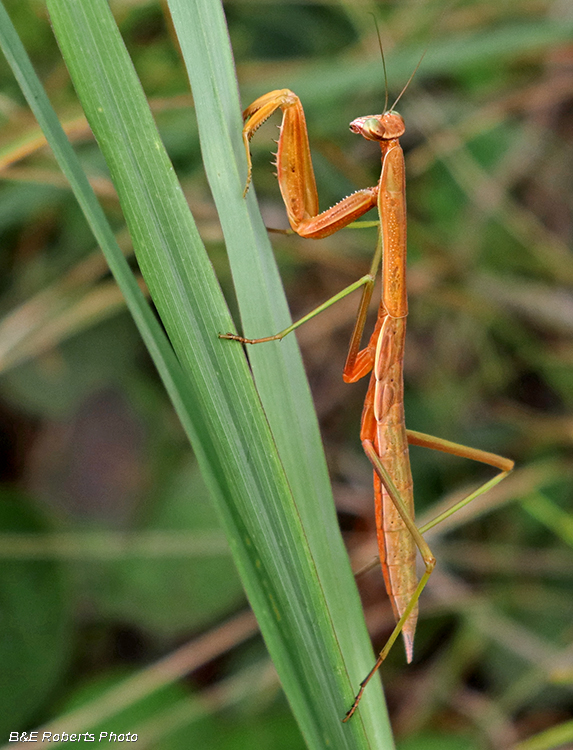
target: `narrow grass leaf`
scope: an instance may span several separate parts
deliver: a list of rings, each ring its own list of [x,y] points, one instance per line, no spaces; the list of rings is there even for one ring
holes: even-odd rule
[[[243,329],[247,336],[263,336],[285,328],[291,321],[281,282],[265,228],[258,210],[253,189],[243,198],[246,162],[241,134],[242,124],[231,48],[222,10],[219,4],[202,0],[168,0],[192,86],[205,167],[223,228],[238,299]],[[283,340],[249,348],[248,354],[258,390],[304,527],[319,580],[328,605],[328,617],[339,648],[333,654],[333,673],[350,674],[353,689],[371,668],[373,657],[356,588],[338,527],[318,425],[296,338],[292,335]],[[368,735],[377,747],[388,741],[385,707],[377,684],[368,697],[362,712]]]
[[[333,667],[340,652],[301,521],[242,352],[217,338],[217,333],[232,326],[226,307],[181,191],[160,140],[141,89],[105,0],[51,0],[48,4],[54,29],[88,118],[108,164],[119,195],[139,263],[184,373],[184,382],[179,381],[175,400],[186,413],[184,421],[203,471],[222,516],[232,550],[268,644],[310,747],[383,747],[369,742],[358,720],[350,731],[339,723],[348,698],[341,695],[341,680],[351,693],[348,677]]]

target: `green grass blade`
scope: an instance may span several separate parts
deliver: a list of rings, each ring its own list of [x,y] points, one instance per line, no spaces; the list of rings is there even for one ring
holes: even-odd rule
[[[242,196],[246,171],[246,162],[241,135],[242,124],[231,50],[220,4],[201,0],[170,0],[170,5],[193,90],[205,167],[224,232],[240,309],[243,328],[247,336],[263,336],[281,329],[290,323],[288,308],[270,244],[251,188],[246,201]],[[282,341],[249,348],[248,353],[257,387],[281,457],[309,543],[319,579],[328,603],[333,632],[340,647],[339,661],[333,669],[348,671],[354,688],[372,666],[372,651],[363,619],[360,602],[336,520],[327,470],[314,408],[295,336],[290,336]],[[367,698],[362,713],[368,736],[377,748],[388,742],[385,708],[377,685]]]
[[[4,48],[59,159],[67,173],[122,288],[129,293],[128,300],[188,432],[230,538],[232,549],[259,621],[310,747],[383,747],[369,741],[359,720],[350,729],[339,724],[352,690],[346,673],[334,668],[340,661],[340,651],[306,537],[242,351],[218,340],[216,332],[227,329],[231,323],[218,286],[169,161],[166,156],[138,82],[105,0],[54,0],[48,3],[52,22],[84,108],[110,168],[133,239],[137,257],[178,358],[179,364],[140,295],[67,143],[61,133],[22,49],[17,48],[7,16],[2,19]]]
[[[43,131],[62,170],[72,186],[74,193],[124,295],[131,313],[160,373],[172,400],[186,429],[192,429],[188,417],[189,410],[180,402],[184,391],[184,377],[173,351],[154,315],[150,309],[115,239],[112,231],[63,129],[35,72],[4,6],[0,2],[0,46],[27,100]]]

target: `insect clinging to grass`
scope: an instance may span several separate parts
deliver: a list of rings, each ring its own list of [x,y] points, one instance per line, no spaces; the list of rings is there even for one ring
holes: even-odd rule
[[[345,227],[374,207],[378,208],[379,230],[375,253],[368,273],[295,323],[275,335],[257,339],[249,339],[233,334],[222,334],[222,338],[253,344],[279,340],[308,320],[353,291],[362,288],[362,296],[343,374],[345,382],[352,383],[371,373],[363,411],[360,435],[363,448],[373,467],[376,523],[379,554],[385,583],[397,623],[372,669],[359,686],[354,702],[342,721],[347,721],[355,712],[367,684],[379,668],[399,634],[403,636],[407,659],[411,662],[418,612],[418,601],[435,565],[435,559],[422,534],[501,481],[513,468],[513,461],[494,454],[407,429],[404,412],[403,364],[407,314],[405,162],[400,140],[405,131],[404,121],[395,108],[417,68],[390,109],[387,94],[383,114],[357,117],[350,124],[350,131],[380,144],[382,164],[378,184],[357,191],[323,212],[319,212],[317,192],[304,113],[299,97],[288,89],[275,90],[256,99],[244,112],[243,137],[248,163],[245,195],[250,184],[252,170],[249,143],[256,130],[279,108],[282,114],[276,161],[278,182],[292,229],[302,237],[317,239],[325,237]],[[415,526],[413,487],[408,445],[418,445],[488,464],[500,470],[496,476],[422,528]],[[382,291],[376,324],[367,345],[359,349],[378,270],[381,265],[382,269]],[[416,549],[421,555],[426,569],[419,581],[416,572]]]

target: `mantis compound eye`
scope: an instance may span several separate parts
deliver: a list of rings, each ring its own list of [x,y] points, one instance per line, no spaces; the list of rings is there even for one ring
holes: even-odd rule
[[[385,137],[385,130],[386,130],[382,121],[383,116],[364,116],[356,119],[350,123],[350,129],[351,131],[361,135],[369,140],[383,140]]]
[[[392,111],[381,115],[367,116],[355,119],[350,125],[350,128],[353,132],[358,133],[369,140],[378,141],[389,140],[398,138],[404,133],[405,129],[404,123],[401,117],[398,113]]]
[[[382,140],[387,137],[385,123],[377,118],[373,117],[368,119],[363,123],[362,133],[368,140]]]

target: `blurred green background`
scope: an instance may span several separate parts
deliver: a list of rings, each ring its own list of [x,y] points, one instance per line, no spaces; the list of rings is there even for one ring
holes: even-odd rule
[[[572,597],[571,447],[573,439],[573,259],[571,255],[573,141],[573,9],[564,1],[352,3],[234,2],[225,5],[244,105],[273,88],[290,87],[303,99],[322,208],[379,179],[378,147],[350,134],[347,124],[357,116],[382,111],[385,84],[373,17],[378,19],[388,67],[390,100],[398,94],[425,50],[427,54],[398,108],[406,121],[410,313],[406,363],[406,410],[408,427],[512,457],[518,466],[512,477],[431,538],[439,566],[422,600],[414,665],[407,666],[398,645],[384,666],[383,679],[397,741],[403,749],[573,746],[573,733],[559,744],[546,733],[536,746],[523,740],[573,720]],[[265,656],[188,444],[92,237],[3,60],[0,64],[0,307],[0,387],[1,503],[0,738],[33,728],[82,705],[87,726],[143,733],[152,748],[303,748],[303,743]],[[371,472],[357,436],[366,383],[346,386],[340,376],[357,301],[351,296],[298,331],[320,420],[341,520],[356,569],[375,556]],[[159,2],[114,0],[111,4],[231,307],[234,301],[221,233],[202,168],[191,98],[165,7]],[[131,249],[111,181],[84,122],[40,0],[13,0],[5,3],[127,254]],[[273,240],[295,319],[365,273],[375,244],[375,229],[347,230],[317,242],[276,234]],[[490,477],[485,467],[426,450],[411,450],[419,516],[444,496]],[[253,139],[254,182],[268,227],[286,228],[285,214],[269,161],[278,115]],[[359,579],[374,645],[381,648],[393,624],[377,567]],[[140,671],[164,657],[166,678]],[[124,704],[101,705],[117,685]],[[140,699],[146,681],[159,689]]]

